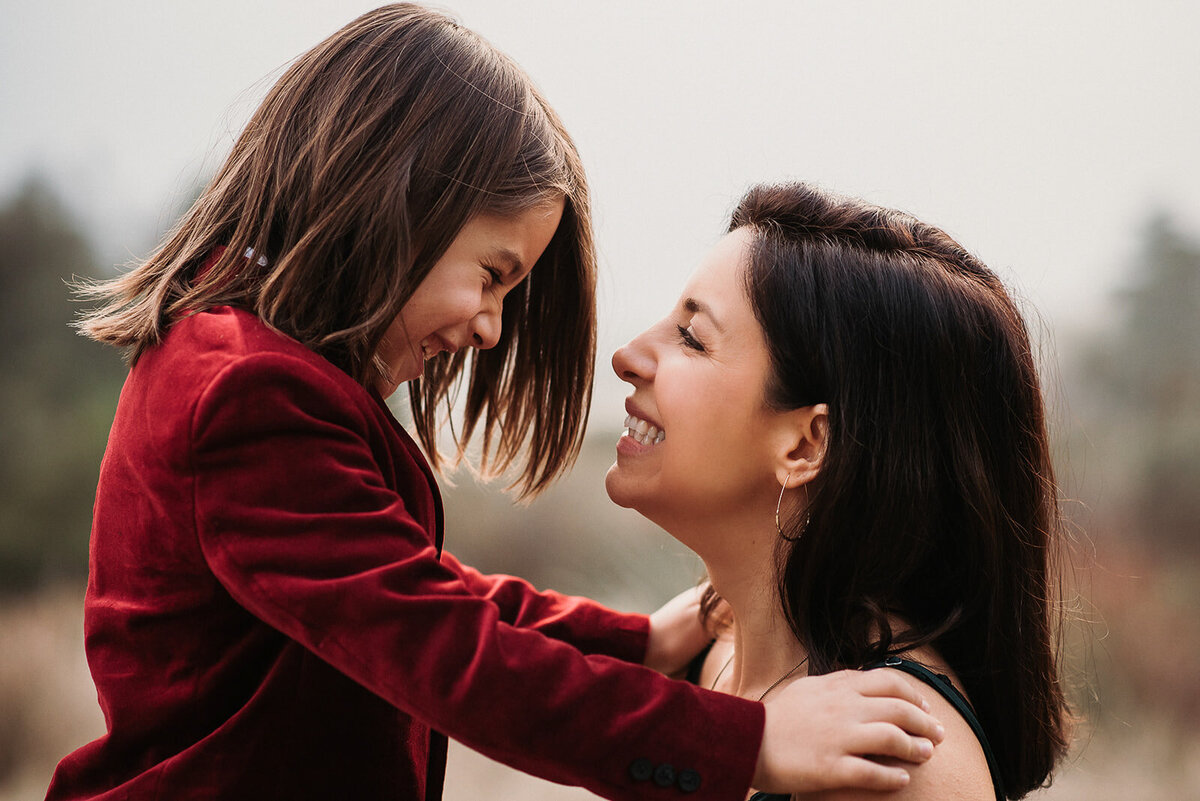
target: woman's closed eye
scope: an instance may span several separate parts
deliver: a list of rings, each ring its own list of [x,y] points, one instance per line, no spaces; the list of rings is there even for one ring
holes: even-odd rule
[[[697,351],[704,352],[706,347],[696,338],[690,326],[686,327],[681,325],[676,326],[681,342],[687,347]]]

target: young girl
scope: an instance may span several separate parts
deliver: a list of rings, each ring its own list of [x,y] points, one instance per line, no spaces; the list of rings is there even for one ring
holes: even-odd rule
[[[651,619],[532,589],[518,579],[480,575],[442,550],[442,514],[433,472],[383,400],[407,381],[417,436],[437,467],[436,416],[462,374],[468,374],[459,450],[478,429],[491,470],[518,466],[520,492],[535,494],[567,466],[579,448],[589,396],[594,347],[594,260],[587,193],[579,158],[556,116],[517,67],[471,32],[419,6],[394,5],[366,14],[300,58],[270,91],[214,180],[162,247],[143,266],[95,291],[104,304],[83,322],[88,335],[129,349],[133,366],[121,396],[97,488],[85,626],[88,655],[108,734],[63,759],[53,778],[48,798],[272,798],[435,799],[440,796],[447,735],[517,768],[610,797],[742,798],[751,784],[787,791],[846,785],[893,789],[908,780],[905,770],[862,758],[867,753],[923,762],[940,736],[916,691],[883,674],[845,674],[806,683],[764,705],[704,691],[643,668],[678,669],[702,646],[701,626],[683,603]]]
[[[932,759],[912,770],[912,781],[896,798],[1004,800],[1023,796],[1044,782],[1067,744],[1066,708],[1057,672],[1054,556],[1058,547],[1057,497],[1037,373],[1022,316],[995,275],[943,232],[909,216],[796,183],[752,188],[735,210],[729,232],[695,273],[669,316],[616,352],[613,367],[634,388],[626,404],[631,418],[606,482],[611,498],[648,516],[703,557],[714,589],[728,603],[733,622],[692,677],[698,684],[754,700],[768,699],[799,677],[849,667],[895,668],[916,688],[927,688],[948,734]],[[838,792],[837,799],[878,797],[871,793]]]

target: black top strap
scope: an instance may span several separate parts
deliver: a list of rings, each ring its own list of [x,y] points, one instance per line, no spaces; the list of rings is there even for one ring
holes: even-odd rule
[[[967,722],[981,745],[989,768],[997,801],[1005,801],[1005,795],[998,765],[983,728],[968,701],[953,684],[946,675],[935,673],[919,663],[893,656],[880,662],[867,666],[862,669],[893,668],[912,675],[931,687],[947,700]]]

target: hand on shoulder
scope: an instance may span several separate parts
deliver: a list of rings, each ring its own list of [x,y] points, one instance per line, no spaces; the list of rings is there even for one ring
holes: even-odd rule
[[[871,758],[878,766],[905,769],[910,777],[908,783],[887,797],[896,801],[937,799],[941,801],[994,801],[995,796],[990,771],[981,745],[968,723],[948,700],[916,677],[894,669],[882,668],[870,672],[896,678],[927,701],[932,715],[943,725],[946,737],[934,748],[932,757],[920,763],[904,762],[892,756]],[[795,801],[866,801],[880,798],[877,792],[854,789],[830,789],[794,795]],[[949,675],[956,686],[961,686],[945,666],[929,659],[927,654],[919,654],[920,661],[935,672]]]
[[[943,739],[937,719],[921,707],[931,692],[912,686],[894,671],[846,671],[803,678],[781,688],[766,704],[766,723],[754,781],[755,788],[769,792],[818,792],[836,788],[852,787],[875,791],[900,789],[910,784],[908,770],[930,758],[935,743]],[[884,755],[896,761],[886,762],[867,755]]]

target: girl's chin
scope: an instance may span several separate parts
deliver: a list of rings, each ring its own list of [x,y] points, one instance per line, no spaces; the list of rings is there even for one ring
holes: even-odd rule
[[[381,377],[374,379],[371,386],[378,394],[382,398],[386,400],[396,391],[398,385]]]
[[[392,369],[390,379],[381,375],[374,380],[374,389],[385,399],[391,396],[402,385],[421,377],[423,372],[423,364],[418,369],[408,365]]]

